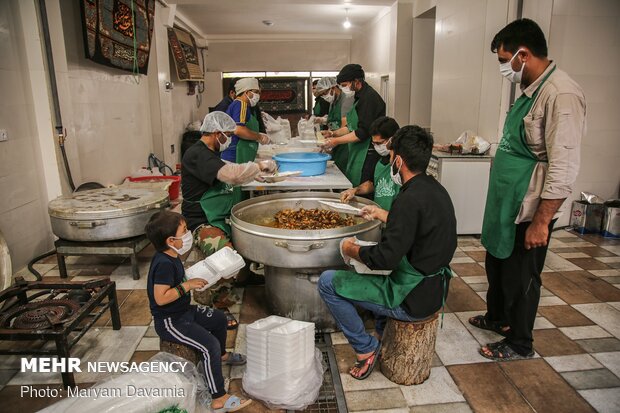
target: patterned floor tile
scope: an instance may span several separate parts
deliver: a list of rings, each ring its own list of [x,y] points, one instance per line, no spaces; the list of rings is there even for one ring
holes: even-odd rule
[[[358,391],[378,389],[387,389],[394,388],[400,391],[397,384],[394,383],[389,380],[376,368],[365,380],[357,380],[347,373],[341,373],[340,375],[343,388],[345,392],[354,391]]]
[[[455,257],[451,260],[450,265],[452,266],[455,264],[471,263],[475,263],[475,261],[470,257]]]
[[[460,279],[453,279],[450,281],[449,294],[446,303],[453,312],[464,311],[481,311],[486,310],[486,304],[467,284]]]
[[[594,275],[600,277],[611,277],[620,276],[620,270],[614,269],[610,269],[608,270],[590,270],[589,272]]]
[[[408,406],[399,388],[392,388],[390,389],[381,389],[347,392],[345,395],[347,405],[347,409],[351,412],[388,409],[403,407]]]
[[[591,256],[582,252],[559,252],[558,255],[563,258],[569,259],[580,258],[591,258]]]
[[[574,389],[579,390],[620,387],[620,378],[619,378],[606,368],[601,369],[577,371],[561,373],[564,378]]]
[[[439,330],[436,343],[436,352],[444,365],[449,366],[447,365],[474,363],[488,362],[491,361],[481,356],[478,352],[480,345],[467,329],[454,314],[445,314],[443,329]]]
[[[159,337],[143,337],[138,346],[136,350],[137,351],[158,351],[160,348],[160,341]]]
[[[568,261],[585,270],[601,270],[610,269],[607,265],[593,258],[569,258]]]
[[[588,291],[598,299],[602,301],[620,301],[620,292],[614,289],[609,287],[609,283],[606,282],[600,277],[593,275],[587,271],[578,271],[574,272],[563,272],[560,274],[581,288]]]
[[[598,353],[592,355],[597,360],[617,376],[620,377],[620,352],[610,352],[606,353]]]
[[[486,258],[486,251],[469,251],[465,253],[475,261],[478,262],[484,262]]]
[[[618,396],[620,389],[616,388],[611,388],[609,389],[603,389],[581,390],[579,392],[584,399],[588,401],[599,413],[616,413],[620,411],[620,397]]]
[[[549,296],[545,297],[541,297],[539,301],[539,307],[550,306],[556,306],[566,304],[563,300],[558,297],[554,296]]]
[[[602,248],[618,256],[620,256],[620,245],[616,244],[617,245],[602,246]]]
[[[488,283],[476,283],[472,284],[469,284],[469,287],[475,292],[484,292],[488,291],[489,286]],[[465,280],[468,278],[474,278],[472,277],[467,277],[463,280]]]
[[[409,411],[409,413],[472,413],[471,409],[467,403],[463,402],[464,403],[445,403],[432,405],[428,405],[412,406]],[[382,412],[376,412],[379,413],[384,413]]]
[[[486,278],[486,273],[484,268],[477,263],[462,263],[458,264],[451,264],[451,268],[461,277],[474,276],[485,276]]]
[[[465,402],[464,398],[445,367],[437,367],[431,369],[430,377],[423,384],[408,386],[399,386],[404,396],[408,406],[454,402]]]
[[[607,264],[616,263],[620,263],[620,256],[612,255],[614,256],[606,257],[596,257],[597,260]]]
[[[555,326],[548,320],[544,317],[540,316],[535,318],[534,329],[534,330],[543,329],[555,328]]]
[[[120,308],[121,322],[123,326],[147,326],[150,324],[152,317],[150,311],[148,298],[146,290],[132,290],[128,297],[124,301]]]
[[[542,330],[533,330],[534,342],[534,350],[543,357],[554,356],[579,354],[584,353],[584,350],[576,343],[565,336],[562,332],[557,329],[546,329]]]
[[[614,337],[614,338],[587,339],[581,340],[574,341],[581,346],[585,351],[589,353],[614,352],[620,351],[620,340]]]
[[[488,280],[486,276],[487,275],[483,276],[469,276],[463,277],[463,281],[468,284],[479,283],[487,283],[488,285]]]
[[[549,268],[550,270],[558,272],[561,271],[578,271],[583,268],[577,266],[571,262],[563,258],[551,251],[548,251],[545,262],[545,266]]]
[[[566,327],[577,326],[592,325],[595,323],[570,306],[566,305],[559,306],[539,307],[538,312],[553,324],[558,327]]]
[[[480,345],[483,345],[501,340],[504,337],[494,332],[478,328],[472,325],[468,322],[469,318],[482,314],[478,311],[469,311],[467,312],[462,312],[454,313],[459,319],[461,322],[472,335]]]
[[[612,335],[597,325],[591,326],[564,327],[560,329],[566,336],[573,340],[586,339],[598,338],[611,337]]]
[[[605,249],[597,246],[598,247],[577,247],[578,250],[586,254],[591,257],[611,257],[615,255],[612,252]]]
[[[576,309],[616,337],[620,339],[620,311],[605,303],[598,304],[579,304],[572,306]]]
[[[599,302],[599,300],[587,291],[567,279],[561,273],[544,273],[542,276],[543,285],[555,295],[567,303],[570,304],[586,303]]]
[[[604,366],[590,354],[579,354],[577,355],[559,356],[545,357],[544,360],[556,371],[560,373],[564,372],[586,370],[599,369]]]
[[[499,363],[485,363],[483,364],[457,365],[448,367],[448,371],[463,394],[473,411],[484,413],[509,412],[514,413],[529,412],[533,411],[517,389],[513,386],[499,366]]]
[[[560,375],[556,372],[542,359],[535,360],[520,360],[512,362],[500,363],[500,367],[519,390],[528,402],[536,411],[563,412],[593,412],[593,409],[578,395],[576,391],[567,384]]]

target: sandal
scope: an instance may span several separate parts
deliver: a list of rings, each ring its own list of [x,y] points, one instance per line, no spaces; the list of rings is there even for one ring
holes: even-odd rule
[[[238,328],[239,324],[239,323],[234,316],[234,315],[227,310],[224,310],[226,316],[227,322],[227,330],[234,330]]]
[[[222,360],[222,363],[226,365],[236,366],[239,365],[243,365],[247,363],[247,358],[245,355],[238,353],[230,352],[228,353],[228,357],[226,360]]]
[[[352,377],[358,380],[362,380],[368,377],[372,372],[380,356],[381,343],[380,342],[376,349],[370,356],[365,359],[356,361],[353,367],[349,372]],[[360,370],[365,366],[367,366],[367,370],[359,376],[355,376],[351,371],[354,367]]]
[[[221,413],[234,412],[242,409],[246,407],[253,402],[251,399],[247,399],[246,401],[242,403],[240,398],[235,395],[231,395],[226,401],[223,407],[218,409],[213,410],[214,413]]]
[[[527,359],[535,356],[533,351],[526,355],[522,355],[516,352],[507,342],[501,341],[502,342],[491,343],[479,349],[479,353],[484,357],[496,361],[506,361]],[[487,354],[483,349],[486,348],[492,355]]]
[[[501,323],[488,320],[485,315],[479,315],[474,317],[469,318],[468,322],[472,325],[478,328],[485,330],[492,331],[502,336],[506,337],[510,329],[509,326],[499,324]]]

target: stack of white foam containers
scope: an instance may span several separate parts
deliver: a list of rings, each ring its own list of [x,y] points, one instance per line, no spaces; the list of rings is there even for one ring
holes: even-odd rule
[[[315,354],[314,335],[315,330],[314,323],[299,321],[277,316],[271,316],[247,325],[247,360],[246,379],[251,382],[262,382],[267,385],[270,379],[277,379],[277,383],[285,383],[290,382],[292,386],[298,379],[298,375],[309,369],[314,361]],[[294,391],[294,387],[290,389],[278,388],[277,392],[283,394]]]

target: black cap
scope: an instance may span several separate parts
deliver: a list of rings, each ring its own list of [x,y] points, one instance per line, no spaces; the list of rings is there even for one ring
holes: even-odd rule
[[[340,71],[336,78],[337,83],[352,81],[356,79],[364,79],[365,75],[361,65],[357,64],[346,64]]]

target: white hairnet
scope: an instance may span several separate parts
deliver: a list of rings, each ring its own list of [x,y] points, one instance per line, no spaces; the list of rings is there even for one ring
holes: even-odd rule
[[[236,127],[236,123],[229,115],[224,112],[219,111],[215,111],[210,113],[205,116],[204,120],[200,129],[201,132],[209,133],[218,132],[233,132]]]
[[[259,90],[259,84],[257,79],[255,78],[243,78],[236,81],[235,85],[235,89],[236,95],[239,95],[246,91],[256,89],[254,90]]]
[[[336,79],[333,77],[324,77],[319,79],[316,86],[316,90],[317,92],[321,92],[329,89],[336,85]]]

